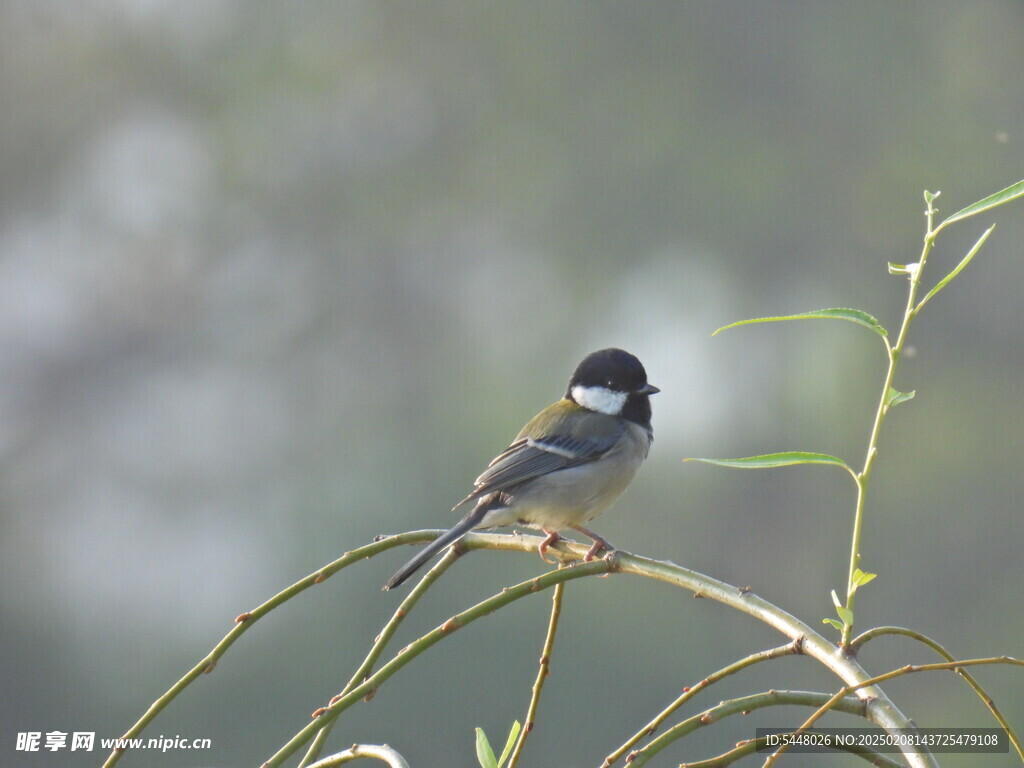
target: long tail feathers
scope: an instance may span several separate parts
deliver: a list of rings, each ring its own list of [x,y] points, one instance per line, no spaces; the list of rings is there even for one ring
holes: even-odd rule
[[[477,525],[481,516],[474,510],[455,525],[421,550],[390,578],[384,585],[382,589],[385,591],[393,589],[399,586],[411,576],[425,563],[440,551],[463,536]]]

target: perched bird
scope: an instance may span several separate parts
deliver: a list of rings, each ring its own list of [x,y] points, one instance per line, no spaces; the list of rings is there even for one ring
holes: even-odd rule
[[[660,390],[647,382],[645,368],[635,356],[620,349],[610,348],[591,353],[578,364],[562,399],[544,409],[526,424],[511,445],[494,459],[474,483],[474,490],[454,507],[452,511],[472,501],[475,507],[450,529],[430,543],[385,583],[384,591],[398,587],[435,554],[473,530],[518,524],[540,529],[548,535],[537,548],[544,561],[548,547],[559,539],[559,529],[571,528],[589,537],[594,543],[586,557],[589,561],[602,549],[613,549],[608,542],[582,526],[609,508],[631,481],[636,471],[648,454],[653,437],[650,398]]]

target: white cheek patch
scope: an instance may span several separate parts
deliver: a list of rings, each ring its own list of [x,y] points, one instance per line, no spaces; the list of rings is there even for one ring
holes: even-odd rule
[[[581,385],[577,385],[572,388],[571,394],[576,403],[585,408],[609,415],[619,415],[624,407],[627,397],[627,393],[614,391],[600,386],[586,387]]]

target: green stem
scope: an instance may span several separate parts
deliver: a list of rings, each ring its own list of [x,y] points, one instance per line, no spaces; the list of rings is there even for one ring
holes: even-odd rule
[[[869,439],[868,447],[863,468],[856,478],[858,488],[850,553],[845,607],[853,616],[856,589],[855,576],[860,560],[860,543],[863,524],[867,485],[878,451],[878,441],[882,425],[889,409],[889,400],[896,371],[907,337],[910,325],[919,308],[916,304],[916,298],[920,285],[921,278],[928,256],[934,245],[935,235],[933,228],[934,208],[932,195],[925,194],[927,227],[920,257],[916,269],[910,273],[907,300],[903,320],[895,343],[889,348],[888,365]],[[848,650],[853,628],[852,621],[843,625],[841,645],[844,650]]]

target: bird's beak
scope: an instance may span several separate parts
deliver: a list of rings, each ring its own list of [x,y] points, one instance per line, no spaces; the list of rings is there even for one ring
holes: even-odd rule
[[[651,395],[659,393],[660,389],[653,385],[649,384],[645,384],[643,387],[636,391],[636,394],[641,395]]]

